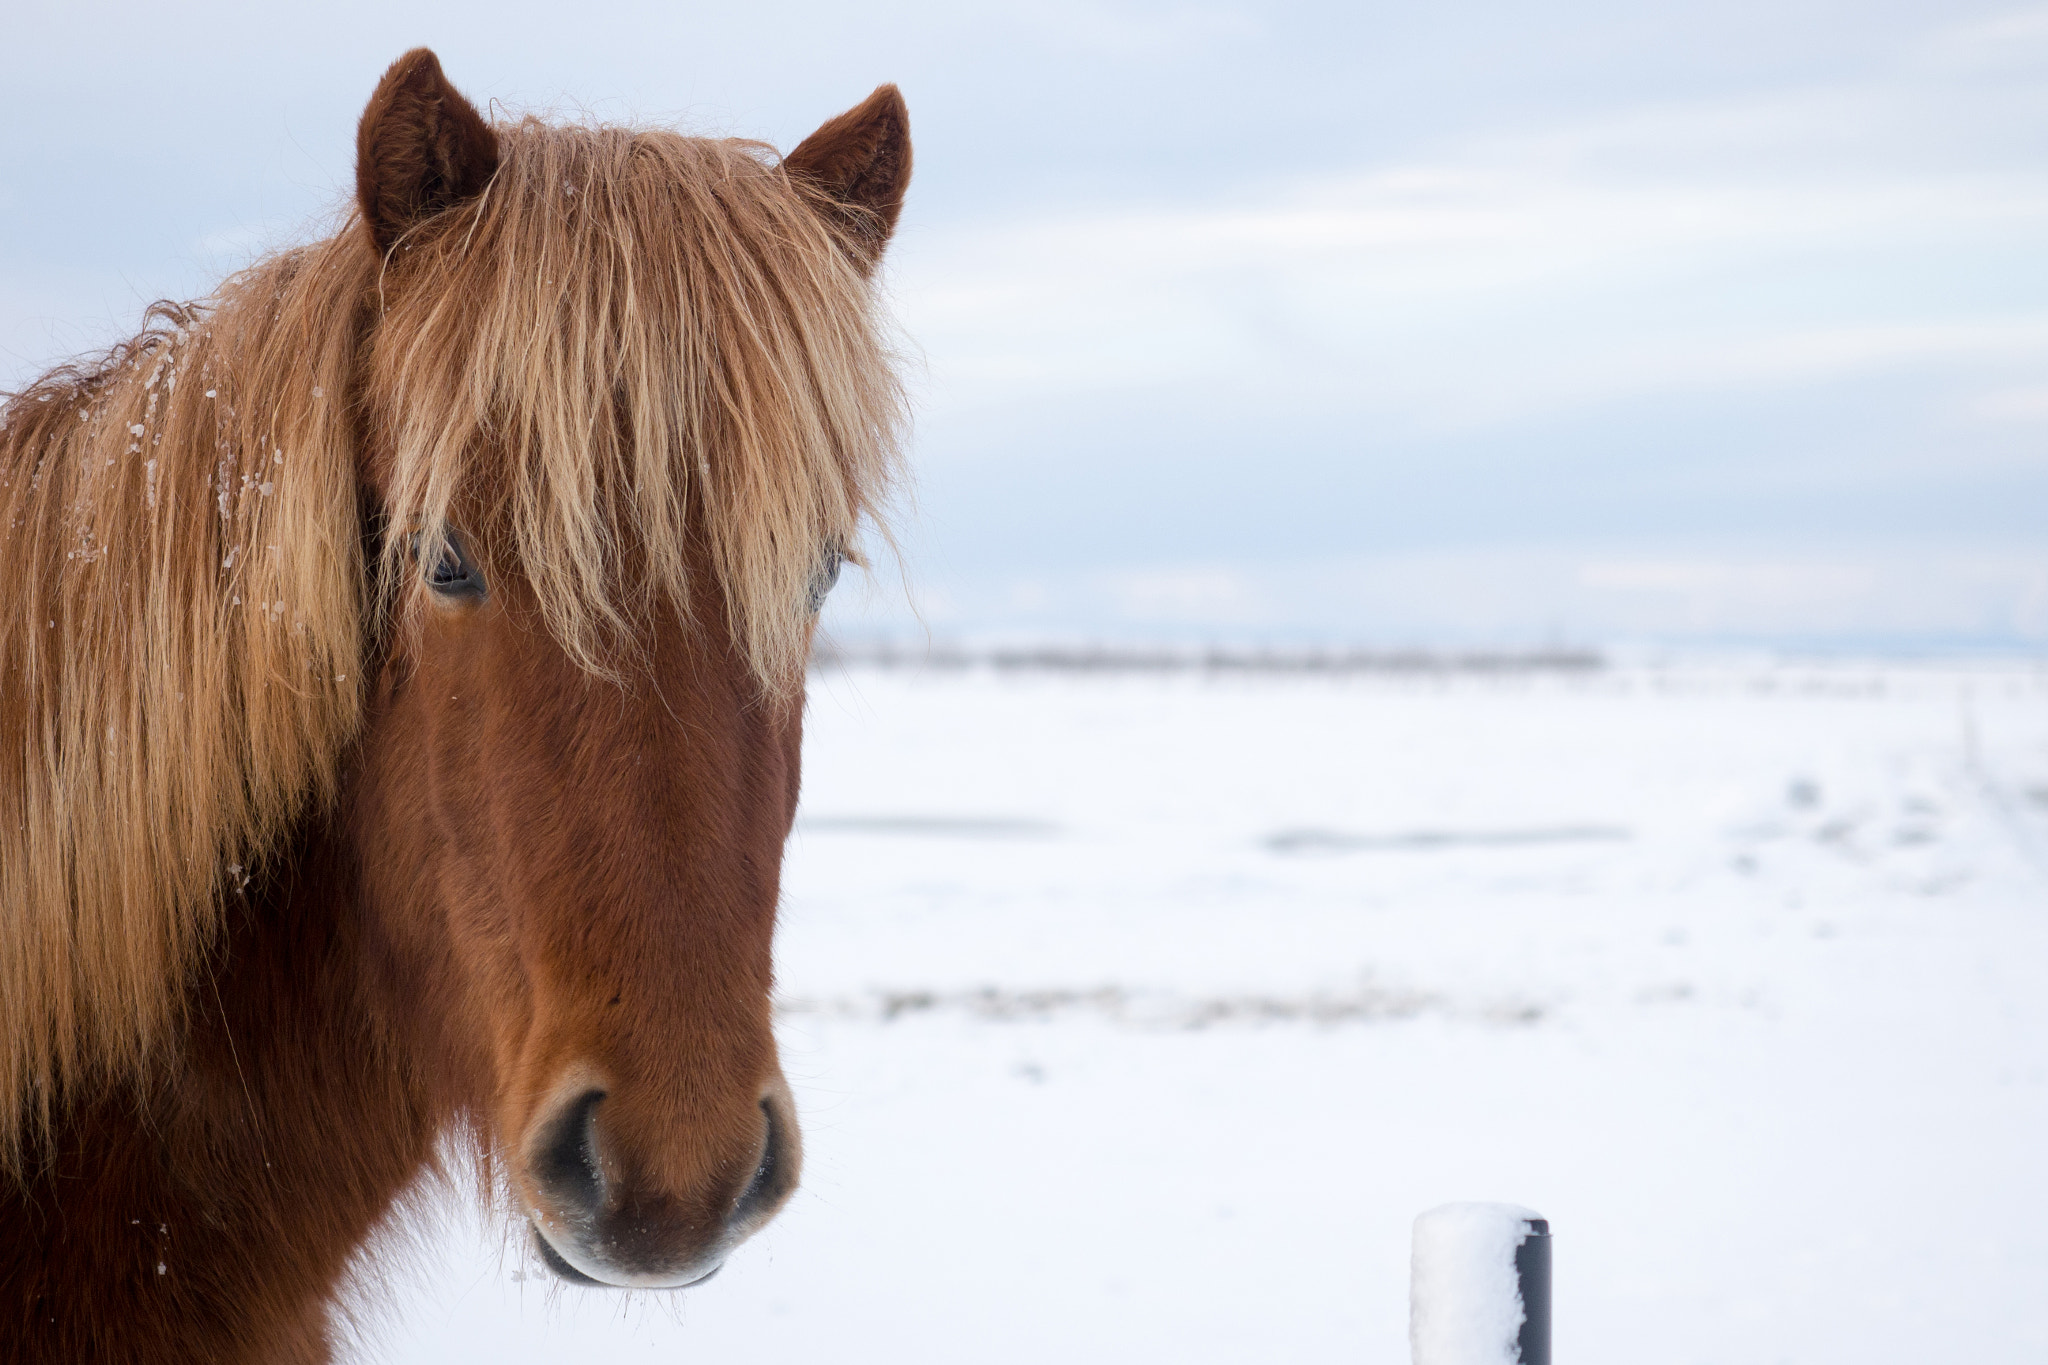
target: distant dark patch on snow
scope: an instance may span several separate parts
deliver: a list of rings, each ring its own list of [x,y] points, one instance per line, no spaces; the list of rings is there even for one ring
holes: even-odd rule
[[[857,666],[927,670],[1107,674],[1239,674],[1386,675],[1594,673],[1606,668],[1606,658],[1599,651],[1559,647],[1514,651],[1471,651],[1457,652],[1331,648],[1181,648],[1165,646],[1078,644],[1011,645],[983,648],[931,643],[903,644],[885,641],[822,641],[812,651],[811,668],[816,671]]]
[[[1482,831],[1421,830],[1387,834],[1364,834],[1317,828],[1297,828],[1278,831],[1265,839],[1265,847],[1276,853],[1343,853],[1347,852],[1425,850],[1478,847],[1502,847],[1599,842],[1624,842],[1632,839],[1632,832],[1625,827],[1591,825]]]
[[[1049,822],[1025,818],[995,817],[959,817],[908,815],[862,815],[842,816],[820,815],[800,817],[795,828],[800,832],[842,833],[929,836],[960,838],[1042,839],[1056,836],[1060,831],[1058,826]]]
[[[1010,989],[990,986],[966,990],[881,989],[830,998],[790,998],[778,1003],[780,1015],[823,1017],[886,1024],[913,1016],[949,1016],[987,1023],[1039,1022],[1072,1017],[1090,1017],[1122,1027],[1161,1030],[1192,1030],[1231,1025],[1307,1025],[1323,1027],[1408,1019],[1428,1013],[1473,1018],[1492,1023],[1528,1024],[1540,1021],[1547,1011],[1542,1006],[1517,1000],[1474,1009],[1453,1008],[1439,996],[1423,992],[1374,986],[1290,995],[1249,993],[1201,997],[1107,986],[1088,989]]]

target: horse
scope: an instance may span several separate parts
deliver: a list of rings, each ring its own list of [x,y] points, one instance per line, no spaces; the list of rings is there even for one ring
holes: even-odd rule
[[[333,236],[259,260],[198,305],[153,304],[140,334],[97,359],[54,369],[0,407],[0,1357],[25,1362],[316,1362],[332,1358],[341,1302],[414,1194],[475,1156],[542,1261],[567,1282],[647,1289],[701,1284],[787,1201],[800,1175],[800,1133],[771,1032],[772,940],[782,853],[798,800],[804,669],[823,596],[864,536],[882,534],[899,467],[905,402],[875,281],[912,169],[906,105],[887,85],[790,151],[651,128],[484,118],[422,48],[391,65],[361,115],[354,194]]]

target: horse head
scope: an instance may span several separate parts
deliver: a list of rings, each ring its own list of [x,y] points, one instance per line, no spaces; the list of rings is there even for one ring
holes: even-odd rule
[[[427,1080],[485,1135],[550,1267],[573,1282],[661,1288],[699,1282],[786,1201],[798,1179],[801,1139],[771,1030],[771,950],[781,855],[799,795],[802,665],[819,604],[886,474],[896,394],[868,310],[868,282],[899,209],[910,166],[905,109],[892,86],[825,126],[778,164],[752,146],[617,130],[488,125],[421,50],[391,67],[359,127],[358,228],[381,258],[376,305],[360,347],[361,485],[381,629],[356,768],[343,793],[379,1010],[413,1045]]]

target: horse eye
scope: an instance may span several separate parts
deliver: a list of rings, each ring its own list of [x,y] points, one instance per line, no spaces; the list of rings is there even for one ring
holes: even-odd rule
[[[837,547],[828,547],[811,584],[808,610],[814,615],[821,611],[827,597],[838,581],[845,557]]]
[[[433,591],[445,597],[481,599],[486,593],[482,574],[466,554],[459,534],[450,529],[441,541],[439,554],[426,572],[426,582]],[[421,536],[415,533],[410,542],[414,561],[421,560]]]

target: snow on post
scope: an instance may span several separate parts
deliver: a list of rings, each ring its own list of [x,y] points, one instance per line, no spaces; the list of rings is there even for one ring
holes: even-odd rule
[[[1530,1210],[1509,1204],[1460,1202],[1443,1205],[1418,1216],[1414,1224],[1411,1281],[1411,1345],[1413,1365],[1550,1365],[1550,1246],[1548,1222]]]

